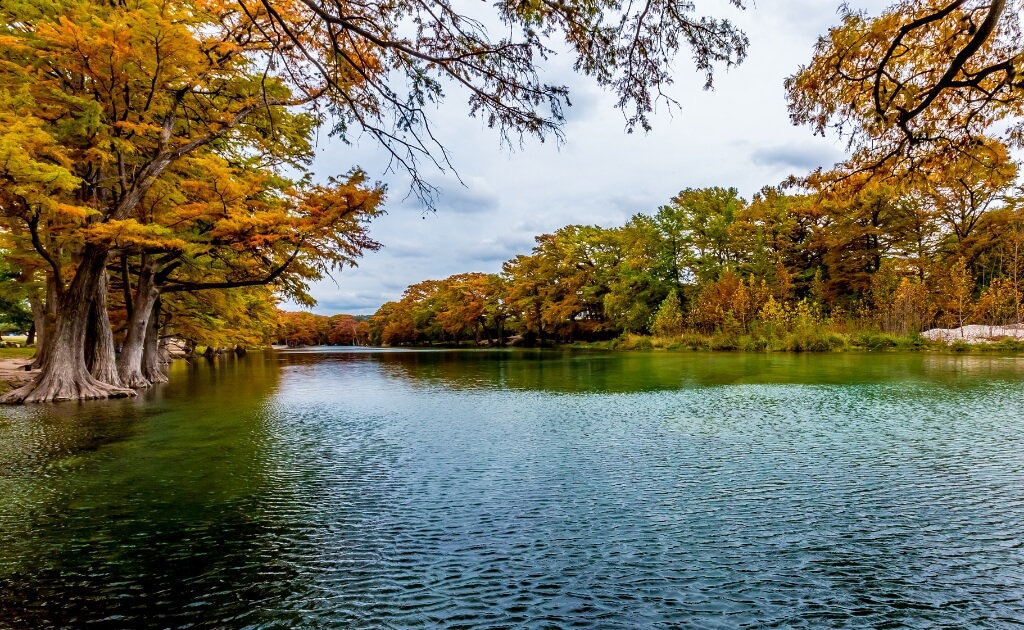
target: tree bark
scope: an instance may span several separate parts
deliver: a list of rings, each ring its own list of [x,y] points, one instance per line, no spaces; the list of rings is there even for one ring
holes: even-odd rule
[[[153,384],[143,373],[143,358],[147,330],[159,293],[155,279],[157,268],[156,260],[144,254],[142,260],[142,267],[139,274],[132,315],[129,319],[125,340],[120,355],[117,360],[117,369],[122,382],[125,386],[133,388],[147,388]]]
[[[160,332],[159,318],[161,306],[158,293],[151,309],[151,313],[146,328],[142,358],[142,375],[152,384],[168,382],[168,378],[164,370],[159,346]]]
[[[29,302],[33,317],[33,331],[35,335],[34,343],[37,345],[37,355],[44,343],[46,322],[45,307],[41,298],[34,296],[29,296]],[[29,341],[27,345],[32,345],[33,341]]]
[[[92,376],[101,381],[117,387],[123,387],[117,371],[113,335],[110,324],[107,306],[108,279],[106,268],[100,274],[91,307],[87,332],[86,357],[86,362]]]
[[[86,365],[85,352],[86,333],[96,288],[107,261],[107,251],[88,245],[84,249],[78,268],[70,285],[58,300],[54,330],[48,344],[49,350],[40,374],[33,382],[15,390],[0,398],[0,403],[42,402],[134,396],[134,391],[102,382],[91,375]]]
[[[32,309],[36,330],[36,352],[33,358],[32,369],[41,369],[47,360],[56,323],[57,291],[56,281],[52,273],[47,273],[46,291],[45,298],[36,297],[30,299],[30,305]]]

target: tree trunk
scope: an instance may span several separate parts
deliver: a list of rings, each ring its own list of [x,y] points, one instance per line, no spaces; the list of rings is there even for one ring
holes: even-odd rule
[[[36,352],[33,359],[32,369],[41,369],[47,360],[56,323],[57,290],[56,283],[52,273],[47,273],[46,293],[45,298],[36,297],[30,299],[30,305],[32,309],[36,330]]]
[[[36,331],[36,327],[35,323],[31,324],[28,332],[26,342],[26,347],[33,346],[35,343]]]
[[[121,353],[117,360],[117,369],[122,382],[125,386],[133,388],[143,388],[151,386],[151,381],[143,374],[143,356],[147,331],[154,306],[159,295],[155,280],[157,262],[144,254],[139,276],[132,315],[129,319],[124,342]]]
[[[54,331],[47,345],[50,349],[39,376],[33,382],[15,390],[0,398],[1,403],[40,402],[134,396],[133,391],[101,382],[89,373],[85,359],[86,332],[96,287],[107,263],[107,252],[87,245],[71,284],[58,301]]]
[[[159,318],[161,307],[159,295],[158,293],[151,310],[151,314],[147,325],[143,348],[142,363],[142,374],[151,384],[169,382],[161,360],[159,344],[160,334]]]
[[[107,307],[107,300],[108,282],[106,268],[100,274],[91,307],[86,338],[86,362],[92,376],[101,381],[119,387],[123,387],[117,371],[113,337]]]

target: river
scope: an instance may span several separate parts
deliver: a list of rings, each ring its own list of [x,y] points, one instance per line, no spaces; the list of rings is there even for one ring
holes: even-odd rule
[[[489,628],[522,627],[1002,627],[1024,623],[1024,359],[1001,356],[914,354],[759,355],[755,354],[333,350],[254,354],[174,364],[171,382],[130,400],[0,408],[0,627],[412,627]]]

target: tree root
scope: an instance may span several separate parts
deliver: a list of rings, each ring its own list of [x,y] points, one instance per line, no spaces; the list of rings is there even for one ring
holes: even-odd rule
[[[118,387],[123,387],[122,382],[113,364],[108,364],[100,369],[94,369],[92,376],[101,382]]]
[[[0,398],[0,404],[10,404],[115,398],[132,397],[138,394],[133,390],[104,383],[88,375],[72,378],[43,374],[37,380],[10,392]]]
[[[169,382],[169,378],[161,369],[144,369],[145,378],[153,385]]]
[[[138,370],[133,370],[120,376],[120,380],[124,387],[135,389],[143,389],[151,387],[152,383]]]

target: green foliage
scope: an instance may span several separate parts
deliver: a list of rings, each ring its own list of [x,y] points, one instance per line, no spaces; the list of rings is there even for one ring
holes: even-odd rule
[[[29,288],[24,281],[22,272],[11,265],[4,251],[0,251],[0,334],[15,332],[23,332],[28,331],[34,321],[27,300],[27,293]]]
[[[651,329],[654,334],[659,336],[670,337],[681,335],[684,329],[684,318],[677,292],[673,289],[662,303],[652,322]]]
[[[979,215],[970,237],[957,243],[951,223],[938,216],[950,209],[926,206],[921,191],[867,183],[844,197],[836,195],[790,195],[766,187],[748,204],[732,188],[686,189],[651,216],[636,214],[622,227],[571,226],[537,237],[533,251],[506,262],[500,275],[505,293],[482,298],[485,310],[501,307],[509,329],[521,334],[523,343],[597,341],[617,337],[616,347],[657,349],[672,346],[727,350],[768,351],[910,350],[934,347],[918,333],[945,323],[1006,325],[1024,319],[1024,210],[1013,196]],[[444,342],[443,330],[430,326],[458,308],[466,292],[451,294],[424,283],[409,288],[401,309],[389,304],[374,317],[379,339],[389,335],[405,344]]]

